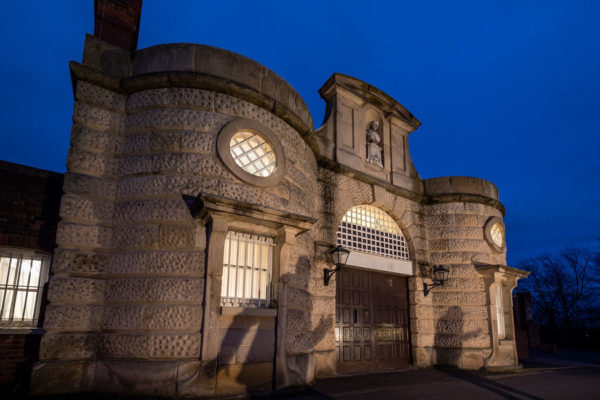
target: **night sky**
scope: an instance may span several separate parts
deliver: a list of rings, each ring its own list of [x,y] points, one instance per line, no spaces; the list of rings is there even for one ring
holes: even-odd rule
[[[317,91],[333,72],[345,73],[370,83],[397,99],[423,123],[410,137],[410,150],[415,165],[422,178],[455,175],[475,176],[495,182],[506,210],[508,263],[515,266],[524,257],[569,246],[600,246],[600,22],[600,2],[596,1],[402,1],[189,1],[145,0],[143,10],[138,48],[164,43],[185,42],[208,44],[240,53],[265,65],[287,80],[307,102],[317,128],[322,122],[325,106]],[[93,0],[60,1],[10,1],[3,4],[0,22],[2,86],[0,159],[56,171],[64,172],[70,133],[73,99],[68,60],[81,61],[84,33],[93,33]]]

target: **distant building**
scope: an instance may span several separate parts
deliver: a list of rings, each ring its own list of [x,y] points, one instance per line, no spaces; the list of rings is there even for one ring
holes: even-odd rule
[[[407,109],[381,90],[350,76],[334,73],[319,91],[326,104],[325,123],[315,131],[309,110],[297,92],[274,72],[243,56],[208,46],[172,43],[135,51],[142,1],[97,0],[95,36],[86,36],[82,63],[70,62],[75,97],[74,120],[51,275],[40,352],[31,381],[34,393],[93,391],[140,393],[169,396],[196,396],[294,385],[343,372],[377,372],[409,366],[450,365],[466,369],[515,367],[517,363],[511,292],[525,272],[507,266],[502,206],[495,185],[482,179],[462,177],[420,178],[410,158],[408,136],[421,124]],[[338,244],[351,251],[346,265],[324,286],[324,270],[333,268],[328,252]],[[447,282],[431,289],[433,268],[440,265],[449,272]]]
[[[33,364],[38,358],[40,340],[42,332],[39,328],[45,303],[45,292],[52,254],[54,250],[63,182],[63,174],[56,173],[6,162],[0,160],[0,186],[1,190],[0,203],[0,387],[10,390],[27,387]]]

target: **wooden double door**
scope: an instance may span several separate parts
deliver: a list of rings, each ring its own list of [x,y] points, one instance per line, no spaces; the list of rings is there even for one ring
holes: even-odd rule
[[[355,269],[346,267],[338,273],[336,299],[336,325],[335,329],[338,372],[343,373],[377,371],[408,367],[410,360],[408,307],[407,303],[407,278],[399,276]]]

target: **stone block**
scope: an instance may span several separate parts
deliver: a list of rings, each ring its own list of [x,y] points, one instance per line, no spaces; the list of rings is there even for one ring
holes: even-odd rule
[[[69,332],[74,332],[97,331],[100,329],[103,310],[103,306],[93,305],[59,305],[51,304],[46,307],[44,325],[44,329],[48,332],[52,331]]]
[[[288,287],[287,289],[288,303],[289,307],[295,309],[304,310],[310,312],[313,308],[313,301],[312,297],[308,291],[300,289],[293,287]]]
[[[117,176],[118,166],[119,165],[118,160],[112,157],[88,151],[75,147],[71,147],[68,152],[67,165],[67,169],[72,172],[99,177],[107,178],[111,179]]]
[[[179,275],[194,278],[200,278],[204,276],[204,267],[205,255],[204,251],[130,251],[115,253],[110,255],[108,269],[111,274],[118,275]]]
[[[246,346],[265,348],[270,348],[274,347],[274,330],[264,330],[254,327],[245,329],[241,328],[219,328],[220,341],[223,345]]]
[[[81,80],[77,81],[77,89],[75,95],[76,99],[84,102],[101,105],[115,111],[124,112],[125,110],[125,96],[107,89],[102,88],[91,83]]]
[[[108,392],[134,394],[152,396],[170,397],[176,395],[177,371],[177,362],[153,362],[140,360],[130,361],[108,360],[98,360],[95,377],[95,388],[104,392]]]
[[[118,112],[111,111],[104,108],[98,107],[84,102],[76,101],[74,106],[73,117],[74,122],[88,128],[103,131],[109,131],[118,134],[122,134],[124,130],[124,125],[125,115]]]
[[[35,395],[46,394],[59,394],[81,392],[88,392],[93,390],[94,377],[96,365],[95,361],[42,361],[35,364],[32,372],[31,383],[31,394]]]
[[[69,273],[81,275],[102,275],[106,273],[108,262],[108,258],[107,254],[88,251],[64,249],[62,248],[57,248],[54,253],[54,259],[52,265],[52,269],[55,274],[64,273]]]
[[[432,227],[427,229],[428,237],[433,240],[438,239],[470,239],[483,240],[484,238],[483,231],[482,227],[462,226],[444,226],[440,227]]]
[[[142,322],[143,318],[144,306],[140,305],[106,305],[105,310],[104,319],[101,327],[105,330],[113,331],[120,330],[140,330],[143,326]]]
[[[123,334],[103,334],[100,340],[99,350],[99,355],[104,358],[113,358],[130,359],[134,358],[145,359],[195,359],[199,358],[201,338],[199,334],[147,334],[143,335]]]
[[[115,217],[115,223],[119,224],[124,223],[139,223],[143,222],[150,223],[161,223],[170,221],[192,223],[193,221],[190,211],[182,198],[177,199],[159,199],[137,200],[121,202],[116,204],[114,209]]]
[[[337,364],[336,355],[335,351],[320,351],[314,353],[315,361],[315,378],[324,378],[333,377],[337,376]]]
[[[190,249],[194,247],[195,228],[193,225],[189,226],[177,225],[160,225],[159,234],[159,243],[162,249]]]
[[[129,155],[143,153],[147,153],[149,150],[149,139],[148,135],[144,133],[145,134],[128,135],[124,137],[123,142],[123,155]]]
[[[275,317],[264,317],[249,315],[235,315],[222,313],[219,318],[219,328],[252,329],[273,331],[275,328]]]
[[[484,284],[482,279],[478,277],[469,277],[465,278],[461,277],[449,277],[447,281],[444,283],[443,287],[437,288],[440,291],[453,291],[451,290],[470,292],[481,292],[485,290]]]
[[[99,197],[110,200],[115,198],[117,185],[115,181],[98,177],[75,173],[71,171],[66,171],[63,189],[66,193],[71,193],[95,197]]]
[[[163,151],[168,152],[174,151],[179,151],[181,142],[182,133],[177,131],[169,131],[153,130],[148,133],[148,138],[149,150],[152,152],[159,152]]]
[[[433,312],[433,318],[437,319],[456,320],[483,320],[487,321],[488,315],[488,308],[484,305],[477,306],[463,305],[459,306],[437,305],[431,309]]]
[[[59,246],[66,247],[77,247],[91,249],[109,249],[111,246],[111,228],[109,227],[97,225],[87,225],[62,222],[58,225],[56,242]]]
[[[128,116],[125,122],[125,128],[129,134],[135,133],[139,133],[157,129],[164,130],[184,130],[204,132],[216,134],[226,124],[233,118],[221,114],[198,110],[188,109],[166,108],[158,108],[156,109],[146,110],[137,112]]]
[[[178,303],[201,304],[204,286],[204,280],[197,278],[156,278],[123,278],[110,280],[107,284],[106,297],[106,302],[114,302],[169,303]]]
[[[69,277],[56,275],[49,281],[48,300],[53,303],[65,303],[70,304],[77,303],[81,304],[100,303],[104,302],[104,294],[106,283],[104,279],[96,279]]]
[[[210,394],[214,394],[216,383],[216,363],[213,361],[209,362],[201,361],[178,361],[177,380],[177,396],[182,397],[195,397],[204,396]]]
[[[270,342],[266,341],[254,342],[250,345],[244,345],[236,347],[236,364],[253,364],[265,362],[272,362],[274,358],[275,346],[274,337]]]
[[[207,133],[190,131],[186,131],[182,133],[181,142],[181,150],[183,151],[196,153],[201,154],[215,154],[217,150],[216,147],[216,141],[217,135],[211,133]]]
[[[108,223],[112,222],[114,202],[101,199],[94,199],[77,195],[64,194],[61,201],[60,215],[63,220],[72,222],[95,223],[103,222]]]
[[[104,153],[108,156],[114,156],[120,154],[122,148],[123,140],[122,136],[109,132],[98,131],[74,124],[71,133],[71,145],[90,152]]]
[[[431,367],[434,363],[435,354],[433,354],[435,350],[431,348],[413,347],[412,349],[413,361],[413,365],[420,368],[424,368]]]
[[[224,394],[242,393],[248,391],[253,391],[263,389],[269,389],[271,385],[273,373],[273,366],[272,362],[264,362],[266,363],[238,365],[238,364],[219,366],[217,369],[216,387],[217,393]]]
[[[159,225],[129,225],[127,226],[119,226],[114,228],[113,241],[115,249],[149,249],[156,248],[159,242],[158,236],[159,236]]]
[[[481,292],[449,292],[435,291],[435,288],[430,295],[433,295],[433,300],[434,304],[441,305],[455,305],[459,306],[466,305],[474,306],[486,304],[486,297],[485,293]]]
[[[201,329],[202,315],[202,308],[200,305],[196,306],[184,305],[149,305],[144,307],[143,313],[142,326],[143,329],[159,330],[193,330],[198,331]]]
[[[66,360],[82,360],[95,358],[99,339],[98,334],[72,333],[65,333],[57,334],[47,333],[42,338],[40,349],[40,360],[47,360],[55,359]]]
[[[484,361],[484,357],[482,353],[482,350],[478,349],[472,350],[474,349],[463,349],[461,353],[461,368],[471,370],[477,370],[483,367]]]

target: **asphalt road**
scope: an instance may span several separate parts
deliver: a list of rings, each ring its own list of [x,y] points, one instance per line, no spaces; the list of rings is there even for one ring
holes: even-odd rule
[[[513,373],[495,373],[469,372],[454,370],[408,370],[385,374],[344,377],[317,381],[312,387],[297,391],[284,392],[262,396],[253,396],[249,399],[289,399],[298,400],[321,399],[341,399],[345,400],[364,399],[372,400],[407,399],[441,399],[448,400],[461,399],[525,399],[529,400],[548,399],[600,399],[600,367],[568,367],[562,366],[549,368],[529,368]]]

